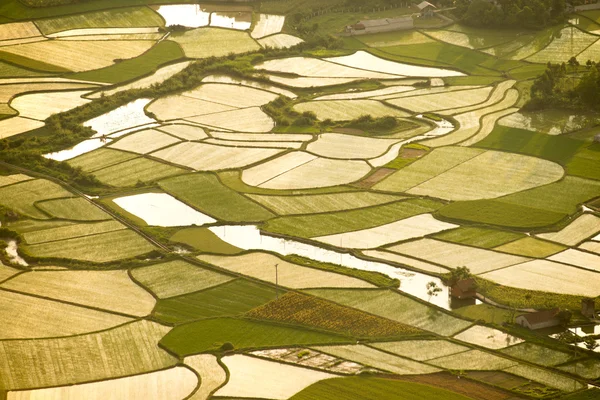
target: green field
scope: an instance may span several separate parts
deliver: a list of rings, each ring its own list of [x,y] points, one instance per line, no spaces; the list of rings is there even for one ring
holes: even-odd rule
[[[399,322],[443,335],[450,335],[468,327],[471,323],[441,312],[395,292],[389,290],[341,289],[311,289],[305,291],[306,293],[377,315]]]
[[[237,279],[202,291],[161,300],[157,304],[152,315],[158,320],[170,324],[179,324],[212,317],[218,317],[237,316],[274,299],[277,294],[275,288],[242,279]],[[279,289],[279,295],[284,294],[283,290]]]
[[[116,165],[94,171],[93,174],[101,181],[109,185],[119,187],[134,186],[139,184],[140,182],[144,184],[156,181],[170,176],[184,174],[187,170],[146,158],[136,158]],[[122,172],[127,170],[127,174]]]
[[[37,244],[47,242],[56,241],[74,238],[121,230],[127,228],[119,222],[112,220],[108,221],[88,224],[74,224],[61,227],[45,229],[38,231],[30,232],[23,235],[25,241],[29,244]]]
[[[565,363],[571,359],[574,355],[554,350],[534,344],[528,343],[522,343],[500,351],[504,354],[536,364],[546,366],[553,366]]]
[[[393,222],[420,214],[434,211],[440,208],[442,204],[433,200],[415,199],[350,211],[345,211],[303,216],[280,217],[267,222],[265,230],[276,233],[305,237],[312,237],[328,235],[344,232],[365,229]]]
[[[238,31],[216,28],[200,28],[181,33],[175,33],[168,39],[179,44],[188,58],[205,58],[213,56],[218,57],[227,55],[231,53],[237,54],[249,52],[258,50],[260,47],[247,33]]]
[[[480,320],[488,323],[500,325],[505,322],[509,323],[513,322],[515,316],[512,311],[501,309],[497,307],[486,304],[480,304],[476,305],[472,305],[463,307],[453,310],[454,313],[466,318],[476,321]]]
[[[524,237],[524,235],[519,233],[508,231],[503,231],[489,228],[466,226],[460,227],[460,228],[438,233],[432,236],[433,238],[454,243],[468,245],[483,248],[491,248],[511,242]]]
[[[25,246],[24,250],[33,257],[42,258],[57,258],[100,263],[104,263],[136,257],[150,252],[157,249],[155,247],[131,230],[122,230],[120,231],[112,232],[47,243]]]
[[[169,41],[164,41],[157,44],[145,53],[138,57],[120,62],[105,68],[73,74],[70,77],[74,79],[86,80],[98,82],[117,83],[129,81],[151,74],[160,66],[183,58],[184,54],[179,45]]]
[[[196,173],[159,181],[159,186],[168,193],[177,198],[208,215],[220,220],[235,222],[251,222],[264,220],[274,217],[274,214],[240,194],[222,185],[215,175],[204,173]]]
[[[73,197],[74,195],[56,184],[45,180],[38,179],[36,180],[31,180],[8,186],[0,189],[0,205],[13,209],[18,213],[23,214],[38,219],[48,219],[48,216],[35,207],[35,203],[39,201],[56,198],[60,198]]]
[[[511,254],[519,255],[536,258],[545,258],[567,249],[567,247],[555,243],[537,239],[530,237],[526,237],[515,241],[495,248],[495,250]]]
[[[193,228],[185,228],[178,231],[169,238],[170,241],[187,245],[198,251],[206,253],[212,253],[230,255],[237,254],[242,251],[242,250],[225,242],[222,240],[207,228]]]
[[[89,172],[109,167],[138,157],[136,154],[105,148],[101,148],[66,161],[70,166],[82,168],[84,171]]]
[[[9,53],[4,51],[0,51],[0,60],[14,65],[17,67],[22,67],[28,70],[40,71],[32,76],[38,76],[41,72],[46,73],[43,75],[54,75],[60,73],[70,72],[70,70],[27,57]]]
[[[281,325],[259,322],[246,319],[218,318],[200,321],[178,326],[171,331],[159,343],[170,351],[180,356],[190,355],[213,350],[217,350],[225,343],[231,343],[235,349],[243,349],[315,345],[319,344],[342,343],[352,341],[343,336]]]
[[[42,76],[49,75],[23,68],[18,66],[3,62],[0,62],[0,78],[6,78],[27,77],[31,77]]]
[[[456,400],[469,400],[469,398],[447,390],[421,384],[376,378],[354,377],[337,378],[321,381],[305,389],[292,397],[290,400],[378,400],[382,399],[391,400],[429,400],[433,399]]]
[[[164,22],[162,18],[148,7],[133,7],[129,8],[114,9],[97,12],[46,19],[36,20],[36,24],[42,33],[46,35],[58,32],[76,29],[93,28],[126,28],[163,26]]]
[[[68,198],[64,199],[60,199],[41,201],[36,204],[37,207],[56,218],[80,221],[94,221],[111,219],[111,216],[92,204],[84,198]]]
[[[131,270],[131,276],[138,282],[159,298],[166,298],[183,295],[205,289],[231,281],[234,277],[203,268],[180,260],[156,264]]]

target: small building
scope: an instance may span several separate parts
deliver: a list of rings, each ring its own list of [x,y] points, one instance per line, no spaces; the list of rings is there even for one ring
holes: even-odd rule
[[[595,303],[594,299],[590,298],[586,298],[588,299],[582,299],[582,315],[588,318],[592,318],[592,319],[596,317]]]
[[[423,1],[416,6],[419,10],[421,17],[433,17],[435,11],[434,11],[437,7],[427,1]]]
[[[515,321],[517,324],[532,330],[547,328],[561,325],[562,321],[559,317],[560,309],[556,308],[554,309],[541,311],[520,315],[516,317]]]
[[[450,293],[452,297],[460,299],[466,299],[473,298],[477,295],[476,287],[476,283],[473,278],[464,279],[459,281],[451,287]]]

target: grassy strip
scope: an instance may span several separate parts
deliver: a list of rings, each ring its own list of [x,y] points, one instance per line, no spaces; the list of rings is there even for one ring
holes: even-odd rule
[[[585,297],[569,295],[514,288],[501,285],[491,281],[476,277],[478,294],[479,293],[494,301],[512,308],[517,308],[521,309],[525,308],[546,309],[557,307],[562,309],[577,310],[581,308],[581,300]]]
[[[185,295],[159,300],[152,315],[160,321],[170,324],[178,324],[206,318],[216,317],[237,316],[271,301],[275,299],[278,294],[275,288],[243,279],[237,279],[209,289]],[[279,295],[283,294],[283,290],[279,288]]]
[[[292,346],[302,346],[316,344],[348,343],[354,341],[343,336],[288,326],[261,322],[245,319],[223,318],[218,318],[194,322],[183,325],[177,326],[161,339],[160,345],[178,356],[183,356],[224,349],[239,349],[272,348]]]
[[[28,69],[45,72],[53,73],[57,73],[72,72],[69,70],[61,67],[46,63],[41,61],[18,55],[2,51],[0,51],[0,60],[23,67]]]
[[[170,194],[209,215],[220,220],[235,222],[253,222],[260,221],[274,217],[274,215],[263,207],[221,184],[215,175],[208,173],[198,173],[185,175],[163,180],[158,183],[161,188]]]
[[[270,232],[308,238],[364,229],[382,225],[420,214],[435,211],[441,207],[443,203],[425,199],[414,199],[378,206],[355,210],[313,215],[281,217],[268,221],[263,229]]]
[[[46,76],[50,74],[37,72],[4,62],[0,62],[0,78],[25,77],[31,77]],[[2,107],[2,114],[6,113],[6,109],[8,109],[8,105]]]
[[[279,322],[302,325],[313,328],[336,332],[352,337],[369,338],[389,338],[421,333],[419,329],[387,319],[346,307],[311,296],[294,292],[290,292],[275,300],[250,311],[246,315],[252,318],[263,319]]]
[[[341,399],[364,400],[377,400],[381,399],[392,400],[422,400],[433,399],[456,400],[469,400],[469,398],[448,390],[426,385],[416,383],[367,377],[349,377],[345,378],[335,378],[321,381],[314,384],[303,390],[290,398],[290,400],[336,400]]]
[[[313,268],[345,275],[357,278],[370,283],[376,286],[386,288],[398,288],[401,282],[397,279],[393,279],[383,274],[376,272],[365,271],[351,268],[347,268],[339,265],[329,263],[321,262],[300,256],[296,255],[283,256],[283,259],[292,263]]]
[[[70,75],[70,78],[75,79],[111,83],[117,83],[129,81],[149,74],[155,71],[159,66],[186,57],[178,44],[170,41],[162,41],[140,56],[132,59],[126,60],[105,68]]]

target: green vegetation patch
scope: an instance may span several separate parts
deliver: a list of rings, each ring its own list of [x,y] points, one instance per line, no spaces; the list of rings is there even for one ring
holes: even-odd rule
[[[166,298],[183,295],[205,289],[231,281],[234,277],[217,272],[188,263],[180,260],[165,263],[155,264],[150,266],[132,269],[130,274],[134,279],[160,298]]]
[[[34,203],[44,200],[58,198],[73,197],[74,195],[56,184],[46,180],[37,179],[23,182],[5,187],[0,189],[0,204],[17,212],[38,219],[48,219],[48,216],[35,207]]]
[[[571,354],[566,353],[550,349],[536,344],[528,343],[522,343],[499,351],[512,357],[524,360],[536,364],[547,366],[553,366],[567,362],[572,358]]]
[[[160,341],[160,345],[179,356],[183,356],[218,350],[223,344],[228,343],[232,344],[234,348],[239,350],[244,349],[297,346],[339,343],[346,343],[352,341],[345,337],[333,334],[286,326],[260,322],[245,319],[223,318],[217,318],[194,322],[176,327]]]
[[[127,8],[117,8],[91,13],[79,14],[53,18],[37,20],[36,24],[42,33],[46,35],[58,32],[76,29],[95,28],[126,28],[149,27],[156,27],[163,26],[164,22],[160,15],[156,13],[148,7],[131,7]]]
[[[504,231],[488,228],[464,226],[455,229],[439,233],[432,236],[433,238],[454,243],[468,245],[483,248],[493,248],[516,240],[524,237],[523,234],[508,231]]]
[[[76,168],[78,167],[87,172],[91,172],[130,160],[139,156],[138,155],[118,150],[105,148],[101,148],[69,160],[68,159],[68,164]]]
[[[153,312],[154,317],[163,322],[178,324],[206,318],[232,316],[237,316],[271,301],[275,299],[277,295],[276,288],[242,279],[238,279],[198,292],[159,300]],[[283,290],[279,289],[279,295],[283,295]]]
[[[177,42],[183,49],[186,56],[192,58],[207,58],[212,56],[219,57],[228,55],[232,53],[237,54],[255,51],[260,49],[260,46],[245,32],[226,29],[212,28],[201,28],[183,32],[173,33],[169,38],[170,41]]]
[[[13,230],[21,234],[35,231],[48,229],[71,225],[75,224],[75,222],[71,221],[45,220],[41,221],[35,220],[20,220],[16,222],[9,223],[7,227],[11,230]]]
[[[134,232],[130,230],[122,230],[118,231],[46,243],[41,244],[24,246],[23,249],[28,255],[40,258],[58,258],[99,263],[103,263],[136,257],[150,252],[157,249],[154,246]]]
[[[242,250],[220,239],[220,238],[207,228],[192,227],[179,230],[175,234],[171,236],[169,240],[173,242],[185,244],[203,253],[212,253],[230,255],[239,254]]]
[[[190,171],[184,169],[160,162],[145,158],[137,158],[92,172],[100,181],[109,185],[118,187],[133,186],[147,183],[171,176],[185,173]]]
[[[526,237],[521,239],[495,248],[495,250],[507,253],[529,257],[538,258],[545,258],[564,250],[568,247],[559,244],[530,237]]]
[[[265,230],[276,233],[293,235],[307,238],[334,234],[370,228],[390,223],[416,215],[436,211],[442,206],[441,202],[424,199],[416,199],[356,210],[304,216],[280,217],[267,222]]]
[[[45,74],[27,69],[18,67],[18,66],[3,62],[0,62],[0,78],[9,78],[26,77],[30,77],[45,76],[49,74]]]
[[[37,203],[37,207],[56,218],[80,221],[94,221],[107,220],[112,218],[111,216],[98,207],[95,206],[85,199],[83,198],[67,198],[65,199],[57,199],[44,201]]]
[[[157,182],[161,188],[170,194],[194,207],[206,214],[220,220],[235,222],[253,222],[260,221],[274,217],[272,213],[261,206],[238,193],[226,187],[219,181],[215,175],[204,173],[195,173],[164,180]]]
[[[347,306],[387,318],[406,324],[443,335],[451,335],[469,326],[471,323],[451,316],[391,290],[351,289],[311,289],[304,292]]]
[[[429,400],[433,399],[456,400],[469,400],[469,398],[447,390],[421,384],[376,378],[356,377],[348,377],[344,378],[335,378],[321,381],[314,384],[303,390],[290,398],[290,400],[337,400],[341,399],[348,400],[378,400],[382,399],[391,400]]]
[[[580,361],[574,362],[570,364],[558,367],[560,369],[585,378],[588,379],[596,379],[600,378],[600,361],[596,358],[590,358]]]
[[[290,292],[276,300],[248,312],[247,316],[254,318],[307,326],[319,329],[336,332],[353,337],[375,338],[394,337],[421,333],[419,329],[384,318],[333,303],[311,296],[294,292]]]
[[[0,51],[0,61],[3,61],[32,70],[40,71],[48,73],[60,73],[71,72],[70,70],[54,65],[30,58],[2,51]]]
[[[70,76],[73,79],[86,80],[98,82],[115,83],[130,81],[152,73],[160,66],[180,59],[185,56],[179,46],[175,43],[168,41],[162,41],[151,48],[146,52],[138,57],[122,61],[111,66],[105,68],[74,74]]]
[[[56,241],[73,238],[126,229],[126,227],[117,221],[109,220],[109,221],[87,224],[76,224],[30,232],[23,234],[25,241],[29,244],[35,244],[47,242]]]
[[[513,323],[516,314],[512,311],[499,308],[483,303],[485,304],[472,305],[453,309],[452,312],[465,318],[476,321],[484,321],[488,323],[500,325],[504,323]]]

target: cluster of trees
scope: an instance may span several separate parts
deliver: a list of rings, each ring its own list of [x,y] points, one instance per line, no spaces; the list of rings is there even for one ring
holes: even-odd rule
[[[580,72],[581,68],[576,58],[571,58],[568,63],[556,64],[548,63],[546,71],[535,80],[531,88],[531,100],[525,105],[524,109],[533,110],[548,108],[564,108],[593,110],[600,111],[600,64],[588,60],[584,71]]]
[[[456,8],[453,13],[464,23],[471,26],[493,28],[524,28],[539,29],[564,21],[566,14],[566,0],[499,0],[495,1],[487,0],[458,0],[455,2]]]

